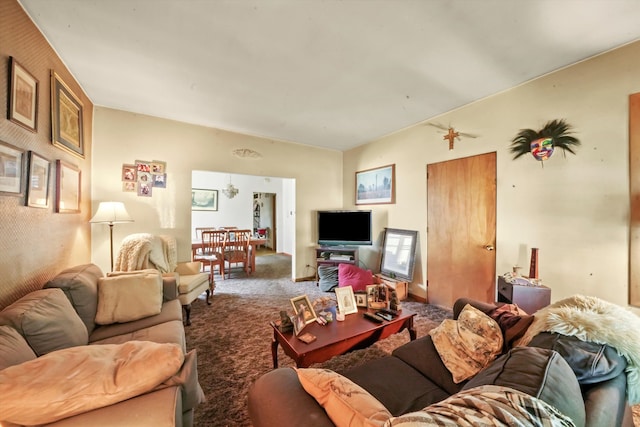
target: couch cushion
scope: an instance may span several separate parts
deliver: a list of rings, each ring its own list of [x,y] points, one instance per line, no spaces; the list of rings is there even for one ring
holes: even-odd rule
[[[92,264],[85,264],[69,268],[64,270],[44,285],[44,288],[58,288],[62,289],[76,311],[85,325],[89,334],[95,327],[95,317],[97,309],[97,283],[99,278],[104,276],[98,265]]]
[[[576,337],[547,332],[543,332],[533,338],[528,346],[555,350],[566,360],[572,369],[581,385],[599,383],[616,377],[624,371],[627,365],[626,359],[613,348],[605,344],[582,341]]]
[[[365,390],[345,377],[333,371],[322,369],[305,368],[296,370],[301,384],[307,393],[314,397],[319,404],[324,408],[328,415],[335,424],[341,426],[382,426],[391,416],[384,406]]]
[[[528,314],[515,304],[504,304],[487,314],[494,319],[499,325],[503,333],[504,341],[504,352],[511,348],[516,341],[521,338],[534,320],[534,316]]]
[[[469,304],[462,311],[457,320],[446,319],[437,327],[429,331],[438,353],[447,369],[452,373],[454,382],[458,383],[471,377],[485,367],[501,353],[503,344],[503,337],[499,325],[489,316]]]
[[[209,273],[196,273],[198,274],[186,275],[180,275],[178,281],[178,291],[180,295],[187,294],[193,290],[198,288],[204,284],[208,286],[209,280]]]
[[[184,328],[182,321],[175,320],[140,329],[132,330],[116,335],[112,335],[106,338],[95,340],[90,342],[91,345],[106,344],[122,344],[131,341],[150,341],[160,343],[172,343],[181,346],[186,352],[186,344]],[[119,326],[123,324],[115,324],[104,327],[109,328],[112,326]],[[97,332],[103,328],[97,328]]]
[[[158,314],[161,312],[163,298],[161,273],[155,270],[148,270],[133,274],[127,274],[101,278],[98,281],[98,306],[96,316],[96,323],[101,325],[127,322]]]
[[[338,286],[341,287],[352,286],[354,291],[366,291],[366,286],[374,284],[372,271],[363,269],[352,264],[342,263],[338,265]]]
[[[4,369],[10,366],[16,365],[36,358],[37,357],[26,341],[23,336],[19,334],[17,330],[9,326],[0,326],[0,370]]]
[[[177,373],[184,361],[184,355],[180,347],[170,344],[160,344],[148,342],[130,342],[122,345],[82,346],[56,351],[34,360],[0,371],[0,394],[2,398],[2,407],[1,420],[28,425],[44,424],[77,414],[125,400],[151,390]]]
[[[41,356],[52,351],[80,345],[85,345],[88,341],[88,333],[84,324],[61,289],[54,288],[39,290],[29,293],[0,312],[0,325],[9,325],[16,329],[26,340],[37,355]]]
[[[512,388],[538,398],[553,406],[572,419],[577,426],[585,425],[585,411],[580,387],[575,376],[566,361],[556,352],[551,350],[531,347],[517,347],[500,357],[468,382],[462,389],[466,390],[483,385],[495,385]]]

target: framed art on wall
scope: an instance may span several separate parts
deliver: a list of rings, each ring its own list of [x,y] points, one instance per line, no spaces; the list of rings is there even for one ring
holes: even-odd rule
[[[56,160],[56,197],[55,210],[59,213],[76,213],[80,212],[81,189],[81,172],[79,168],[60,160]]]
[[[9,98],[8,119],[30,131],[37,132],[38,88],[40,82],[12,57],[10,59],[10,85]]]
[[[84,158],[83,121],[83,104],[71,90],[53,70],[51,73],[51,98],[52,130],[52,141],[54,145],[67,151],[79,157]]]
[[[192,210],[217,211],[218,209],[218,190],[202,189],[192,189]]]
[[[0,141],[0,193],[5,193],[9,195],[16,195],[18,196],[22,194],[22,179],[24,164],[24,151],[21,150],[13,146]]]
[[[27,196],[26,205],[31,207],[44,208],[48,208],[49,184],[50,161],[44,158],[32,151],[29,151],[29,161],[27,185]]]
[[[355,189],[356,199],[355,201],[357,205],[368,204],[390,204],[395,203],[395,164],[377,168],[356,172],[355,177]]]

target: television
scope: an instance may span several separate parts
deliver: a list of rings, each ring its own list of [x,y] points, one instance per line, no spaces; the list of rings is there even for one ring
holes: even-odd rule
[[[333,210],[331,211],[317,211],[317,220],[318,242],[319,246],[341,246],[372,245],[372,210]]]

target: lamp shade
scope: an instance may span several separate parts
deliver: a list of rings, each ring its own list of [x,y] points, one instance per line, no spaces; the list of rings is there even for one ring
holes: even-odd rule
[[[97,212],[90,221],[92,223],[102,223],[113,224],[117,223],[134,222],[126,210],[122,202],[100,202]]]

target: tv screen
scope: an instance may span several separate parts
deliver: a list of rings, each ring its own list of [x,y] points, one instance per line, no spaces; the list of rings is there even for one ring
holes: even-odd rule
[[[317,215],[318,235],[318,244],[322,246],[329,246],[372,245],[371,218],[372,212],[369,210],[363,210],[341,211],[337,210],[335,211],[318,211]]]

